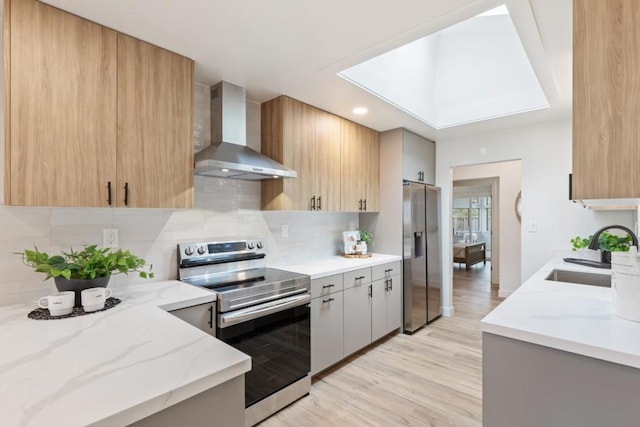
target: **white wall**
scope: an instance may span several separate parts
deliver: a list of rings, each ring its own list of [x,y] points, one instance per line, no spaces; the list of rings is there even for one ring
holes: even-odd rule
[[[632,212],[598,212],[582,208],[568,200],[568,175],[571,171],[571,119],[557,121],[451,139],[438,140],[436,146],[436,185],[442,188],[443,201],[451,198],[452,167],[510,160],[522,159],[522,223],[521,282],[527,279],[550,258],[553,249],[570,247],[569,239],[576,235],[588,235],[601,226],[617,223],[631,227],[634,221]],[[443,305],[446,313],[450,313],[452,308],[451,285],[452,264],[450,234],[444,232],[442,245],[445,256],[443,266],[444,295]],[[450,230],[451,205],[443,203],[443,229]],[[527,231],[530,221],[536,221],[538,231],[534,233]]]
[[[521,187],[521,160],[512,161],[483,164],[471,166],[454,167],[453,172],[453,180],[462,180],[498,177],[499,196],[497,213],[494,204],[492,213],[498,214],[499,229],[498,238],[498,256],[493,262],[494,269],[498,269],[499,296],[507,296],[520,285],[521,273],[521,228],[514,211],[514,202]]]
[[[185,210],[109,208],[33,208],[0,206],[0,306],[15,302],[32,301],[49,292],[53,281],[43,282],[43,276],[30,271],[14,253],[36,245],[42,250],[53,252],[75,246],[86,244],[102,244],[102,228],[118,228],[120,247],[130,250],[153,264],[157,280],[174,279],[177,275],[176,245],[181,242],[214,239],[265,237],[269,264],[294,263],[337,254],[341,246],[341,232],[351,225],[358,227],[358,215],[354,213],[294,212],[260,212],[260,183],[201,177],[195,178],[195,209]],[[196,143],[203,147],[210,142],[208,88],[196,84],[196,100],[195,123]],[[247,132],[248,145],[259,150],[260,140],[260,105],[248,101],[247,106],[248,127]],[[123,286],[140,282],[140,278],[119,275],[112,278],[112,287]],[[281,238],[281,227],[284,223],[289,225],[289,238]]]

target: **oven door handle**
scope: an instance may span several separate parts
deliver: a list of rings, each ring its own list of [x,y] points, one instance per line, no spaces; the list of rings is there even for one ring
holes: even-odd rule
[[[309,303],[311,299],[309,292],[302,295],[298,295],[266,303],[229,313],[220,315],[219,327],[223,328],[232,326],[236,324],[252,320],[272,314]]]

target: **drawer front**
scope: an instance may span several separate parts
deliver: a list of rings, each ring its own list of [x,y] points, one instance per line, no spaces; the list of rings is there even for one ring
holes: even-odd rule
[[[336,274],[338,275],[329,276],[312,280],[311,283],[311,298],[315,298],[333,293],[339,291],[343,290],[344,279],[343,274]]]
[[[344,287],[345,289],[360,285],[367,284],[371,282],[371,268],[366,268],[345,272],[344,275]]]
[[[401,272],[401,261],[396,261],[389,263],[380,265],[372,267],[372,281],[389,278],[394,275],[399,275]]]

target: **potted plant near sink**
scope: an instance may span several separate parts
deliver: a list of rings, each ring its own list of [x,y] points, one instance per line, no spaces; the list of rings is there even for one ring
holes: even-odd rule
[[[34,246],[34,250],[26,250],[21,253],[16,253],[23,257],[23,262],[35,271],[46,275],[45,280],[53,278],[58,291],[76,291],[76,307],[81,305],[80,295],[83,289],[95,287],[106,287],[112,274],[136,272],[143,278],[153,278],[152,265],[145,269],[146,261],[127,250],[113,250],[109,248],[99,248],[95,245],[84,246],[82,250],[77,251],[72,248],[67,252],[62,251],[60,255],[51,256]]]
[[[620,236],[606,232],[602,232],[598,238],[598,244],[601,251],[601,262],[611,264],[611,252],[628,252],[632,243],[632,238],[630,235]],[[575,251],[588,247],[594,235],[590,235],[589,237],[585,238],[578,236],[570,240],[573,246],[572,250]]]

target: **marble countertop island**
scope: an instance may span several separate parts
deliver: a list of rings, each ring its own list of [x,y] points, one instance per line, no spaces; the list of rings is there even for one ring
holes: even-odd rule
[[[121,426],[134,422],[245,373],[251,369],[250,357],[172,315],[167,311],[215,301],[214,293],[175,281],[142,283],[113,290],[113,296],[123,300],[120,304],[109,310],[79,317],[53,320],[30,320],[26,314],[36,307],[32,304],[0,307],[0,426]]]
[[[613,314],[613,290],[609,288],[545,280],[554,269],[611,275],[611,270],[600,269],[570,264],[558,259],[552,259],[495,309],[482,320],[482,331],[490,333],[636,368],[640,368],[640,323],[619,318]]]

